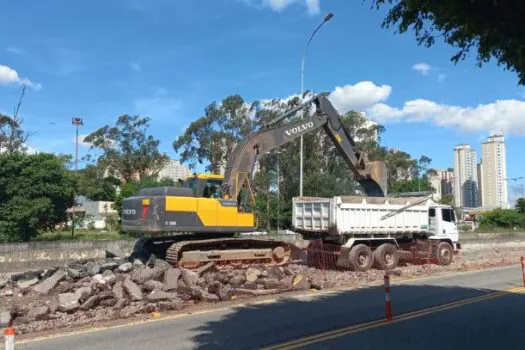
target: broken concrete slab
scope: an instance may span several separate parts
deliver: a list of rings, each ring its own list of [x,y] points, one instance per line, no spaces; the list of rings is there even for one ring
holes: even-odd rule
[[[181,272],[179,269],[175,268],[170,268],[165,271],[164,276],[165,291],[173,290],[177,289],[179,277],[181,276]]]
[[[63,293],[58,295],[58,309],[62,312],[67,312],[67,313],[76,311],[77,310],[79,306],[78,302],[79,300],[79,296],[75,293]]]
[[[139,301],[143,299],[142,291],[141,291],[140,287],[136,284],[135,284],[129,277],[124,280],[123,285],[124,288],[129,295],[132,301]]]
[[[20,280],[16,282],[17,287],[21,289],[25,289],[30,287],[38,283],[40,279],[36,278],[32,278],[34,279],[26,280]]]
[[[116,242],[113,242],[109,243],[106,249],[106,257],[109,258],[127,258],[127,254],[124,253],[120,247]]]
[[[44,306],[34,307],[29,310],[25,318],[29,321],[41,320],[45,319],[48,314],[50,310],[49,306],[45,305]]]

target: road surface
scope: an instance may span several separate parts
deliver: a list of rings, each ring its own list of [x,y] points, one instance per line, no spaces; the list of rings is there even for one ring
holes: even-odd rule
[[[134,325],[123,326],[34,341],[26,340],[15,349],[31,350],[35,349],[44,350],[67,349],[76,350],[125,349],[258,349],[268,347],[275,349],[293,348],[312,349],[380,349],[384,348],[425,349],[461,348],[512,349],[525,348],[525,324],[522,320],[525,309],[525,296],[520,268],[516,266],[472,273],[416,280],[406,283],[392,285],[392,303],[395,320],[388,324],[380,320],[384,319],[384,292],[382,287],[373,287],[359,290],[324,294],[311,293],[299,298],[291,298],[248,307],[221,309],[195,315],[183,316]]]

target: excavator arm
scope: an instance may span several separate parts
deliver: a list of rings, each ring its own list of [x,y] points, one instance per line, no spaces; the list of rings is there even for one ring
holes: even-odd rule
[[[238,144],[229,157],[225,172],[225,177],[222,186],[222,193],[228,198],[237,199],[243,187],[250,184],[250,177],[258,157],[271,151],[306,134],[323,128],[345,160],[353,173],[356,180],[362,187],[367,196],[386,196],[387,188],[386,177],[387,173],[385,163],[379,161],[369,162],[365,154],[355,149],[355,143],[340,119],[339,115],[326,96],[316,95],[308,101],[276,118]],[[312,103],[317,107],[314,114],[305,118],[298,122],[281,126],[274,126],[296,112],[305,108]]]

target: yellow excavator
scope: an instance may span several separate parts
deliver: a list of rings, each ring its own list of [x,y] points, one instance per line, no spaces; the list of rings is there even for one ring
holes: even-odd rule
[[[380,161],[368,161],[366,154],[355,149],[355,143],[329,100],[323,95],[316,95],[307,101],[272,120],[240,142],[229,157],[224,176],[215,174],[196,174],[185,180],[181,187],[163,187],[143,189],[135,196],[124,199],[122,207],[122,231],[146,234],[146,238],[137,241],[133,254],[137,258],[147,259],[151,254],[164,259],[174,266],[196,268],[209,262],[239,266],[246,266],[251,264],[284,265],[290,260],[291,246],[283,242],[256,238],[238,237],[237,234],[252,232],[257,228],[256,218],[249,205],[255,203],[251,182],[251,176],[258,156],[269,152],[308,133],[323,128],[352,171],[354,178],[367,196],[386,196],[387,173],[385,164]],[[315,112],[298,122],[280,126],[281,121],[312,104],[316,105]]]

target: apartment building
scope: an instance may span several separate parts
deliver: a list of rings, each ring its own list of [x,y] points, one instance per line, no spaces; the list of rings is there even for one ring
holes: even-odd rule
[[[454,189],[455,205],[458,207],[480,207],[477,165],[477,152],[467,144],[459,144],[454,149]]]
[[[484,207],[491,207],[508,208],[508,196],[506,178],[507,178],[506,159],[506,152],[503,135],[493,135],[482,143],[482,163],[481,167],[482,201]]]

